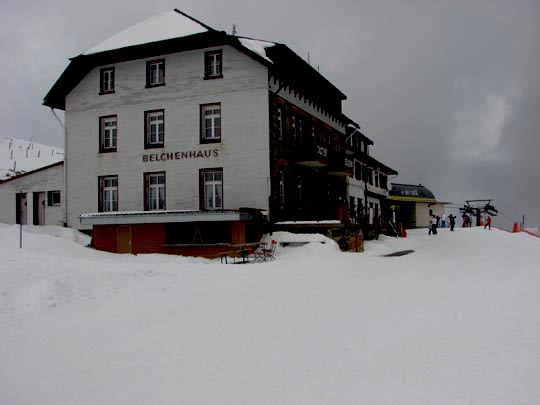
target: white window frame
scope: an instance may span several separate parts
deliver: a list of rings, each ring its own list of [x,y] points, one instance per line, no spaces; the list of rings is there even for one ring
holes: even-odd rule
[[[53,190],[55,191],[48,191],[47,194],[48,206],[60,206],[61,204],[61,191],[57,190]]]
[[[204,197],[203,208],[206,210],[219,210],[223,209],[223,169],[203,169],[202,172],[203,189]]]
[[[221,49],[216,51],[208,51],[205,55],[205,61],[206,65],[205,67],[206,73],[206,77],[218,77],[222,76],[222,53]]]
[[[118,126],[117,121],[117,116],[109,116],[105,117],[101,117],[101,147],[103,151],[113,150],[117,150],[117,130]]]
[[[278,139],[281,140],[283,139],[283,117],[282,110],[283,109],[279,108],[277,110],[278,129]]]
[[[101,70],[101,90],[103,93],[107,93],[114,92],[115,88],[114,87],[114,77],[115,69],[113,68],[105,68]]]
[[[148,81],[147,86],[157,86],[165,84],[165,60],[158,60],[156,61],[149,61],[147,66],[148,72]]]
[[[279,199],[281,208],[284,208],[285,204],[285,174],[283,170],[279,170]]]
[[[148,189],[147,191],[148,195],[147,196],[148,210],[152,211],[155,210],[165,210],[166,204],[165,198],[166,198],[165,192],[166,190],[166,180],[164,171],[159,173],[147,173],[147,184]]]
[[[102,183],[102,212],[109,212],[118,211],[118,176],[105,176],[100,179]]]
[[[151,146],[159,145],[163,145],[164,143],[165,128],[164,121],[164,110],[160,110],[156,111],[152,111],[146,112],[147,139],[147,144]]]
[[[213,104],[201,105],[201,142],[216,142],[221,140],[221,105],[222,104],[218,103]]]

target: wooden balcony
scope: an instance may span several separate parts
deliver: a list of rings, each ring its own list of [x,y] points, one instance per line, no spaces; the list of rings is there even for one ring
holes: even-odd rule
[[[328,148],[325,146],[317,144],[304,144],[300,145],[297,145],[295,149],[291,155],[292,160],[297,163],[304,166],[321,168],[322,167],[327,167],[329,163],[328,157],[329,153]]]

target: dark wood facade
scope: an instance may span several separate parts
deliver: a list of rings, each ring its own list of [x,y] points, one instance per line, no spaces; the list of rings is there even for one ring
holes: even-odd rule
[[[270,221],[275,222],[290,220],[326,220],[339,219],[340,209],[346,201],[345,160],[344,134],[293,104],[278,95],[270,94],[270,170],[271,176]]]

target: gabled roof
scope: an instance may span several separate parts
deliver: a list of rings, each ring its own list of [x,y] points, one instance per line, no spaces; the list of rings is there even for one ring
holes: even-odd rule
[[[25,172],[9,178],[2,180],[0,180],[0,184],[1,184],[15,180],[19,179],[26,176],[42,171],[64,164],[64,160],[45,166],[39,168],[31,171]]]
[[[57,81],[45,96],[43,104],[52,108],[65,110],[65,98],[93,68],[131,60],[148,58],[180,52],[217,46],[230,45],[266,66],[277,76],[299,87],[315,100],[336,110],[334,106],[325,101],[331,98],[343,101],[347,97],[317,71],[286,46],[278,43],[228,35],[223,31],[219,31],[176,9],[144,21],[119,33],[71,59],[70,63]]]
[[[211,31],[216,31],[211,27],[176,9],[152,17],[125,30],[109,38],[86,51],[82,55],[87,55],[138,45],[151,43],[179,37],[184,37]]]

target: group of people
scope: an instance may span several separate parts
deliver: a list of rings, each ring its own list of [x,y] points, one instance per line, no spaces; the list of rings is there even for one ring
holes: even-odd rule
[[[455,221],[456,217],[451,214],[447,217],[446,214],[442,214],[442,216],[432,215],[430,221],[429,232],[428,230],[429,235],[434,234],[432,235],[437,235],[437,230],[439,227],[443,228],[447,228],[447,218],[448,220],[448,224],[450,228],[450,231],[454,231]]]
[[[454,231],[455,221],[457,217],[451,214],[447,217],[444,213],[442,216],[432,215],[430,221],[428,229],[429,236],[430,234],[436,235],[440,224],[440,228],[446,228],[447,224],[447,219],[448,217],[448,223],[450,227],[450,231]],[[472,227],[472,220],[470,216],[465,213],[462,215],[463,221],[463,227]],[[491,225],[492,221],[491,217],[487,214],[485,222],[484,229],[491,229]]]

